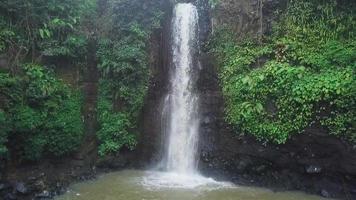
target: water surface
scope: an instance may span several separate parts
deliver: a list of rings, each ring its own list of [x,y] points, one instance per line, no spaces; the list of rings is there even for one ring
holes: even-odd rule
[[[317,196],[309,195],[299,192],[276,192],[266,189],[250,187],[236,186],[230,184],[214,182],[212,179],[206,179],[207,183],[204,185],[195,185],[195,187],[187,188],[173,187],[169,186],[165,187],[161,185],[150,184],[148,178],[155,174],[155,172],[150,172],[128,170],[114,173],[106,174],[98,178],[97,180],[73,185],[68,192],[64,195],[56,198],[56,200],[323,200],[325,199]],[[163,172],[161,175],[157,172],[157,176],[165,176]]]

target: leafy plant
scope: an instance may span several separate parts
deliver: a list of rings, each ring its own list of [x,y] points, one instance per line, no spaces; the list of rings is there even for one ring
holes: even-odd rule
[[[6,118],[5,114],[1,109],[0,112],[0,157],[4,155],[7,152],[7,148],[5,144],[7,141],[7,130],[8,132],[6,125]]]
[[[260,140],[284,143],[294,134],[301,133],[309,126],[319,124],[329,129],[329,133],[355,141],[355,104],[356,95],[355,90],[356,81],[355,74],[356,65],[355,60],[356,51],[354,17],[351,13],[355,10],[355,4],[338,4],[332,0],[320,2],[316,1],[297,1],[291,0],[286,11],[275,26],[272,35],[266,37],[262,43],[253,39],[246,38],[238,42],[233,34],[226,27],[222,27],[215,35],[210,42],[210,51],[217,55],[219,63],[219,74],[221,83],[226,101],[226,115],[228,121],[243,132],[254,135]]]
[[[14,78],[7,73],[0,73],[0,77],[5,78],[0,81],[1,90],[0,95],[3,95],[5,100],[4,110],[0,117],[0,124],[5,132],[1,134],[0,141],[7,141],[11,135],[11,143],[16,142],[17,153],[24,159],[35,160],[41,158],[43,155],[50,154],[58,156],[69,153],[75,150],[81,143],[83,135],[83,123],[81,113],[81,98],[77,91],[74,91],[54,76],[55,75],[41,65],[29,64],[23,66],[24,75],[16,75]]]
[[[95,8],[96,0],[85,0],[69,1],[55,0],[51,1],[41,0],[5,0],[0,3],[0,50],[5,52],[15,59],[13,62],[18,62],[20,52],[22,60],[31,53],[32,61],[43,55],[52,57],[65,56],[69,57],[77,55],[85,50],[83,39],[85,35],[80,30],[81,24],[85,19]],[[74,38],[81,38],[79,41]]]
[[[133,127],[131,123],[131,119],[128,113],[122,112],[114,112],[112,107],[112,103],[106,99],[101,98],[98,105],[99,111],[99,122],[101,125],[101,129],[97,132],[98,138],[101,142],[99,149],[99,154],[103,156],[109,154],[118,152],[124,146],[130,149],[134,149],[136,145],[136,134],[133,134],[132,131]]]
[[[111,2],[106,12],[112,16],[103,16],[104,20],[108,18],[113,19],[111,30],[104,31],[111,34],[104,34],[100,37],[97,54],[99,61],[99,69],[101,73],[100,88],[100,96],[98,105],[98,109],[100,129],[97,134],[100,142],[99,151],[100,155],[113,154],[117,152],[123,147],[133,149],[136,143],[137,134],[134,130],[136,129],[138,115],[142,108],[147,91],[150,77],[148,66],[148,48],[149,38],[153,30],[160,27],[160,23],[163,13],[160,8],[161,0],[150,1],[134,0],[125,0],[117,2]]]
[[[219,3],[219,0],[209,0],[209,5],[210,3],[211,8],[215,8]]]

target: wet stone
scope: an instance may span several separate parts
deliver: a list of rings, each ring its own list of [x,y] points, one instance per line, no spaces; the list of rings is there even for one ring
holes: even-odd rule
[[[322,168],[318,166],[310,165],[311,166],[306,166],[305,171],[309,174],[317,174],[321,173],[322,169]]]
[[[17,198],[15,194],[9,193],[4,196],[4,200],[17,200]]]
[[[17,183],[16,183],[15,187],[16,191],[22,194],[26,194],[28,191],[28,190],[23,182],[19,182]]]
[[[331,197],[328,191],[324,190],[322,190],[320,194],[322,194],[320,195],[326,198],[330,198]]]

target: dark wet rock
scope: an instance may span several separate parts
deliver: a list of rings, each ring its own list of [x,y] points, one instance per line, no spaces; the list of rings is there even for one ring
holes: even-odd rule
[[[249,161],[242,160],[238,162],[236,166],[236,169],[239,171],[243,171],[247,168],[249,164],[248,163]]]
[[[31,176],[29,178],[28,176],[28,181],[32,181],[30,182],[35,181],[37,180],[37,177]]]
[[[75,160],[72,162],[75,167],[84,167],[86,164],[84,160]]]
[[[133,159],[129,157],[131,156],[119,155],[121,156],[110,156],[103,158],[99,160],[98,159],[97,166],[100,168],[107,168],[115,170],[120,169],[122,169],[130,165],[130,160]]]
[[[7,70],[9,70],[9,59],[7,55],[5,54],[0,54],[0,69]]]
[[[203,120],[203,124],[206,125],[212,122],[213,120],[211,116],[206,116]]]
[[[322,190],[320,194],[322,194],[320,195],[326,198],[330,198],[331,196],[328,191],[324,190]]]
[[[312,165],[308,166],[306,166],[305,169],[306,173],[311,174],[318,174],[322,172],[322,168],[318,166]]]
[[[37,200],[38,199],[49,198],[51,197],[51,193],[49,191],[45,190],[40,193],[36,195]]]
[[[4,200],[5,196],[11,194],[11,195],[6,198],[11,199],[14,195],[19,200],[50,199],[54,196],[65,193],[66,190],[70,183],[90,180],[94,178],[96,174],[93,170],[91,166],[86,166],[78,168],[71,162],[71,158],[59,158],[61,159],[42,160],[42,163],[35,163],[31,165],[21,166],[7,175],[12,178],[5,181],[12,183],[10,188],[0,190],[0,200]]]
[[[47,187],[44,181],[42,180],[38,180],[34,182],[33,185],[37,190],[43,190]]]
[[[24,185],[26,184],[22,182],[18,182],[15,184],[15,188],[16,192],[18,192],[22,194],[24,194],[28,193],[28,188]]]
[[[4,196],[4,200],[17,200],[18,199],[16,195],[11,193],[9,193]]]
[[[12,187],[11,186],[9,183],[8,183],[0,183],[0,191],[6,190]]]
[[[255,169],[255,170],[257,173],[261,173],[266,170],[267,166],[265,165],[260,165],[261,166],[257,166]]]

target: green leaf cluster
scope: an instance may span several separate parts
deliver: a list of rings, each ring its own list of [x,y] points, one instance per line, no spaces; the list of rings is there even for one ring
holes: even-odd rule
[[[13,151],[8,156],[20,157],[21,159],[32,160],[38,159],[45,155],[51,155],[60,156],[74,151],[81,143],[83,135],[83,123],[81,113],[81,105],[82,101],[81,96],[78,92],[72,89],[55,77],[51,71],[43,66],[34,64],[28,64],[23,66],[23,75],[11,75],[8,73],[0,73],[0,95],[2,100],[1,104],[0,121],[1,130],[0,137],[0,148],[2,153],[6,153],[7,147],[11,146]]]
[[[102,96],[100,100],[99,98],[98,109],[99,113],[98,120],[101,125],[101,129],[97,133],[98,138],[101,142],[99,149],[99,154],[102,156],[118,152],[123,146],[131,150],[135,148],[137,142],[136,137],[137,134],[133,133],[134,128],[132,123],[132,119],[128,113],[124,112],[115,112],[112,105],[112,102]]]
[[[0,2],[0,53],[6,53],[11,54],[21,52],[25,55],[30,54],[38,56],[45,56],[56,57],[61,56],[72,57],[76,57],[85,53],[85,35],[81,27],[85,18],[95,9],[96,0],[78,0],[74,1],[68,0],[4,0]]]
[[[5,111],[0,110],[0,156],[3,156],[7,151],[6,145],[5,145],[7,141],[7,128],[8,128],[6,124],[6,116],[4,112]]]
[[[215,8],[219,3],[219,0],[209,0],[208,2],[211,8]]]
[[[308,127],[316,124],[325,127],[332,134],[355,141],[356,135],[355,127],[356,113],[356,69],[355,14],[355,3],[346,1],[289,0],[287,9],[281,14],[279,22],[274,25],[273,33],[260,41],[249,38],[237,41],[233,33],[226,27],[221,27],[210,41],[209,48],[217,57],[219,65],[219,76],[226,102],[226,117],[228,121],[244,133],[251,134],[264,141],[271,141],[279,144],[284,143],[294,134],[301,133]]]
[[[143,106],[148,87],[150,75],[148,67],[149,56],[148,55],[149,41],[151,33],[160,26],[163,13],[161,9],[162,0],[149,1],[139,0],[123,0],[119,1],[111,2],[103,19],[112,19],[111,27],[105,27],[102,34],[99,39],[97,55],[99,62],[99,69],[101,74],[100,87],[100,96],[98,105],[98,109],[100,129],[97,134],[100,142],[99,151],[100,155],[112,154],[118,152],[123,146],[133,150],[136,143],[137,134],[135,130],[137,127],[138,116]]]

